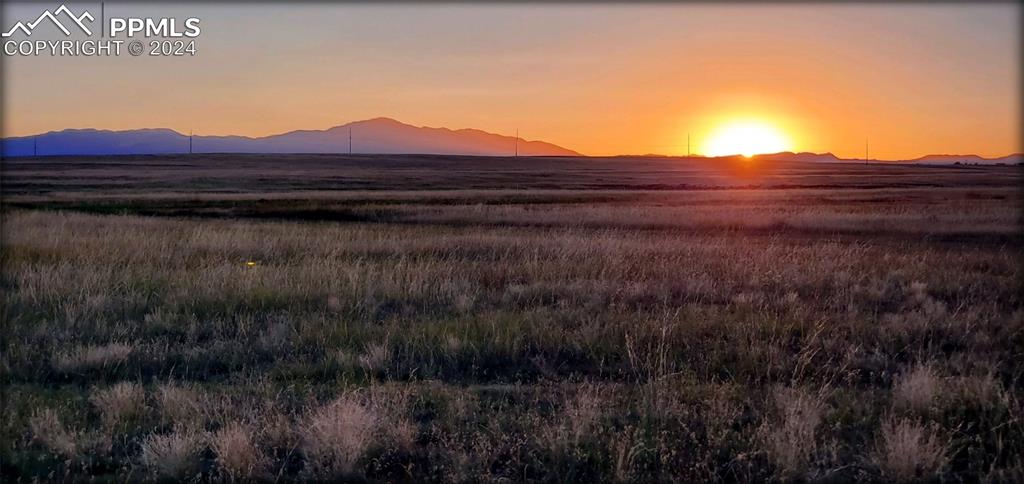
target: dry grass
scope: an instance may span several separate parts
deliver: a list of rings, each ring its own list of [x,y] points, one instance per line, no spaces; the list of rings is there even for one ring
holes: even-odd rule
[[[198,392],[193,388],[170,383],[159,385],[156,389],[155,394],[161,416],[164,422],[169,424],[193,426],[198,423],[202,415],[201,401]]]
[[[353,472],[357,461],[372,446],[380,424],[380,416],[371,408],[354,396],[342,396],[323,406],[313,410],[308,417],[302,436],[303,447],[310,473],[315,476],[337,478]]]
[[[406,155],[288,155],[205,154],[197,155],[128,156],[112,163],[110,157],[55,157],[6,160],[4,188],[10,198],[122,199],[126,197],[182,201],[269,199],[274,202],[315,199],[426,201],[430,199],[470,203],[498,192],[501,201],[550,196],[551,191],[571,200],[575,189],[602,196],[647,188],[808,187],[853,187],[893,191],[901,196],[938,186],[950,192],[1020,186],[1020,167],[940,167],[875,164],[834,164],[783,162],[732,162],[641,157],[606,158],[546,157],[491,158]],[[383,190],[420,191],[411,195],[380,195]]]
[[[942,381],[937,373],[930,364],[919,364],[907,370],[895,380],[893,391],[893,400],[896,408],[918,412],[925,412],[931,407],[942,390]]]
[[[999,407],[1004,408],[1011,408],[1014,404],[1014,397],[1003,388],[1001,383],[990,373],[977,376],[969,376],[956,378],[948,387],[951,391],[951,400],[960,402],[974,407],[983,408]]]
[[[52,409],[47,408],[35,411],[29,420],[29,425],[34,439],[47,447],[50,451],[70,459],[78,456],[78,446],[76,434],[68,430],[61,421],[59,415]]]
[[[143,467],[156,476],[165,479],[185,479],[192,476],[198,468],[202,439],[199,434],[191,430],[181,430],[168,434],[153,434],[145,438],[141,444],[140,462]]]
[[[297,448],[300,438],[299,432],[297,430],[293,421],[289,416],[277,411],[272,410],[265,413],[261,419],[262,427],[259,433],[259,441],[267,447],[276,451],[285,451]]]
[[[260,476],[267,469],[267,460],[254,441],[251,429],[244,425],[236,422],[231,422],[221,429],[213,433],[210,439],[210,445],[216,455],[217,463],[227,476],[232,479],[239,479],[254,478]]]
[[[818,448],[818,435],[816,431],[824,416],[826,407],[820,396],[803,389],[779,387],[773,393],[775,406],[779,416],[775,422],[767,424],[762,430],[767,452],[771,460],[777,465],[785,476],[799,476],[807,472],[808,467]]]
[[[130,480],[144,476],[126,463],[142,462],[147,476],[171,479],[344,479],[374,481],[600,481],[671,482],[864,479],[876,464],[889,480],[909,474],[969,482],[1024,473],[1020,342],[1024,320],[1019,287],[1018,192],[981,186],[972,188],[839,190],[537,191],[322,194],[315,197],[250,196],[84,200],[78,208],[112,215],[13,210],[4,213],[3,285],[5,413],[0,440],[5,476],[27,481],[62,475],[69,460],[83,478]],[[137,210],[195,218],[123,215]],[[956,435],[955,449],[935,436]],[[62,408],[59,418],[37,409]],[[206,219],[230,214],[254,219]]]
[[[358,359],[361,366],[368,371],[383,371],[386,367],[391,358],[391,353],[390,349],[386,343],[375,343],[367,345],[364,352]]]
[[[67,352],[58,352],[53,359],[54,369],[61,372],[74,372],[97,368],[109,368],[126,362],[133,350],[132,345],[116,342],[100,346],[90,345],[83,346]]]
[[[946,464],[948,457],[948,447],[934,432],[923,425],[910,420],[891,418],[883,422],[881,429],[880,443],[874,454],[874,461],[887,478],[902,481],[917,479],[934,479]]]
[[[125,425],[140,417],[145,409],[145,393],[141,386],[132,382],[122,382],[109,387],[95,389],[90,397],[90,401],[100,413],[105,426],[113,428]]]
[[[537,436],[542,445],[555,451],[564,452],[575,446],[579,445],[594,437],[601,430],[600,419],[607,407],[608,389],[598,385],[588,384],[583,384],[578,387],[575,395],[567,398],[560,412],[555,414],[552,422],[542,427],[542,431]]]

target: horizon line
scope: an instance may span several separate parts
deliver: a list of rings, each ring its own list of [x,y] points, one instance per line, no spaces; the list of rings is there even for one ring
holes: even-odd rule
[[[471,127],[455,128],[411,124],[386,115],[346,122],[318,129],[295,129],[259,136],[236,134],[197,134],[191,130],[189,134],[170,127],[146,127],[119,129],[88,127],[68,127],[31,134],[10,136],[0,136],[0,141],[5,142],[9,140],[31,138],[68,131],[92,131],[116,133],[123,133],[135,131],[169,131],[181,137],[231,137],[255,140],[302,132],[324,132],[354,124],[381,120],[421,129],[447,130],[452,132],[467,131],[475,131],[525,142],[536,142],[548,144],[577,153],[576,155],[522,155],[536,157],[576,157],[599,158],[629,157],[692,158],[704,158],[711,159],[745,157],[741,153],[717,156],[710,156],[698,153],[686,154],[645,153],[641,154],[624,153],[599,155],[587,154],[551,141],[536,139],[531,140],[518,136],[518,130],[514,136]],[[989,157],[974,153],[948,153],[928,152],[913,158],[904,158],[896,159],[855,157],[845,158],[835,154],[831,149],[823,152],[783,150],[778,152],[754,154],[748,158],[789,154],[800,155],[831,156],[841,161],[870,161],[889,162],[914,161],[929,157],[975,157],[990,161],[1016,156],[1024,156],[1024,150],[1010,152],[999,156]],[[205,152],[201,154],[290,154],[267,152]],[[41,156],[141,156],[139,155],[37,155]],[[306,153],[298,152],[293,154],[348,154],[343,152]],[[476,155],[469,154],[460,156],[501,157],[503,155]],[[432,155],[435,153],[406,153],[412,155]],[[176,153],[153,153],[148,155],[174,154]],[[362,154],[387,154],[385,153],[358,153]]]
[[[768,157],[789,154],[808,154],[823,156],[830,153],[822,154],[810,152],[787,152],[765,153],[748,156],[740,154],[716,156],[689,155],[633,154],[599,155],[496,155],[411,152],[400,153],[346,152],[183,152],[177,152],[81,154],[6,155],[3,159],[56,158],[134,157],[187,156],[211,155],[224,156],[265,156],[269,155],[292,156],[369,156],[377,157],[402,156],[464,157],[469,158],[638,158],[678,159],[683,160],[695,158],[709,160],[755,159],[759,157]],[[974,156],[986,161],[994,161],[1015,156],[1024,157],[1024,153],[1012,153],[998,158],[986,158],[979,155],[961,155],[933,154],[913,159],[841,158],[834,155],[837,163],[907,164],[920,161],[927,156]],[[809,160],[782,160],[769,160],[808,163],[824,163],[819,161]],[[1006,165],[1023,164],[1024,160],[1013,163],[1007,161]]]

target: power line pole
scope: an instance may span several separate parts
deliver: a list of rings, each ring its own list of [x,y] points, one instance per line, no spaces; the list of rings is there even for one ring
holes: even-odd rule
[[[518,150],[519,132],[517,127],[515,135],[514,148],[514,157],[518,157]]]
[[[690,139],[690,135],[688,132],[687,137],[687,158],[689,159],[691,156],[691,148]]]
[[[189,154],[193,154],[193,131],[190,127],[189,144]]]
[[[37,149],[37,142],[38,136],[34,136],[33,139],[33,157],[34,157],[38,156]]]
[[[869,156],[869,145],[867,137],[865,140],[865,164],[868,164]]]
[[[351,156],[352,152],[352,129],[350,125],[348,130],[349,140],[349,153]]]

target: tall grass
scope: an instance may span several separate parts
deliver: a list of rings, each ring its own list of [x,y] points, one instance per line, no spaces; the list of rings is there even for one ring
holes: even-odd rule
[[[339,479],[385,481],[633,481],[930,479],[969,480],[1020,475],[1024,450],[1019,355],[1024,318],[1019,289],[1021,254],[1015,208],[941,200],[942,190],[893,203],[896,192],[791,195],[753,191],[731,193],[619,195],[567,196],[466,193],[427,196],[364,194],[391,214],[377,222],[355,223],[173,218],[14,210],[4,213],[2,367],[6,399],[1,446],[4,478],[30,480],[71,473],[103,479]]]

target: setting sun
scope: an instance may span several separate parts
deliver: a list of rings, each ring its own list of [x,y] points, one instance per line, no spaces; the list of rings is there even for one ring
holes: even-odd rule
[[[791,150],[791,144],[787,137],[778,129],[766,123],[755,121],[741,121],[728,123],[714,130],[705,144],[703,152],[707,156],[714,156],[742,155],[748,157],[758,154],[774,153]]]

